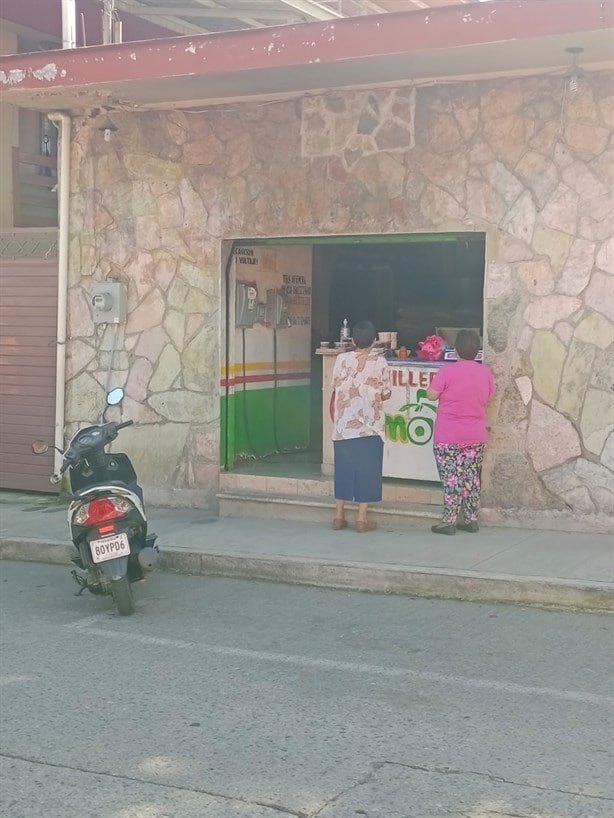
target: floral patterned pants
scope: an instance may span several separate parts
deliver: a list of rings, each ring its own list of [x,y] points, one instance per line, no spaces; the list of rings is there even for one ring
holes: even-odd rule
[[[463,445],[434,445],[434,452],[436,463],[444,491],[444,502],[443,523],[447,525],[454,525],[463,507],[463,521],[468,524],[477,521],[478,517],[481,482],[481,469],[485,448],[485,443]]]

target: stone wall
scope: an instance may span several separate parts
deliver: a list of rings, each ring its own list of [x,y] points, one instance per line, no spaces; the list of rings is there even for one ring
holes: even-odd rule
[[[112,383],[125,385],[128,397],[123,411],[138,422],[128,442],[147,486],[159,488],[158,497],[177,502],[190,489],[203,503],[215,489],[218,466],[221,239],[232,237],[445,231],[486,231],[486,356],[495,373],[498,393],[490,412],[491,439],[485,471],[484,502],[491,507],[549,510],[597,518],[614,512],[614,223],[612,193],[614,181],[614,102],[612,74],[589,74],[572,94],[561,77],[547,77],[328,94],[300,100],[253,104],[195,113],[172,112],[112,113],[115,130],[109,143],[103,140],[98,117],[75,122],[73,151],[68,422],[90,421],[106,376],[112,337],[93,332],[87,300],[93,281],[109,276],[128,283],[130,315],[119,336]]]

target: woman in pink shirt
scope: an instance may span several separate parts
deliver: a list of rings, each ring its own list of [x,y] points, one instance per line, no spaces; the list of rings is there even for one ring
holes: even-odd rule
[[[474,360],[480,348],[480,340],[477,334],[470,330],[459,330],[455,345],[458,361],[444,366],[439,370],[427,392],[429,400],[439,400],[434,432],[434,453],[444,492],[444,509],[442,523],[431,527],[434,533],[445,535],[454,535],[457,529],[470,532],[478,532],[478,517],[481,481],[481,469],[487,437],[486,424],[486,406],[495,389],[491,370],[486,366]],[[463,522],[457,521],[463,507]]]

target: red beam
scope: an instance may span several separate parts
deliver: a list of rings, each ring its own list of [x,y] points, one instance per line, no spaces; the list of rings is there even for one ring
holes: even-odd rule
[[[326,63],[370,57],[405,55],[425,51],[608,29],[614,27],[614,0],[496,0],[490,2],[344,19],[337,21],[256,29],[73,50],[19,55],[0,58],[0,81],[6,88],[25,89],[57,88],[136,80],[153,80],[157,78],[220,74],[263,69],[278,69],[315,63]]]

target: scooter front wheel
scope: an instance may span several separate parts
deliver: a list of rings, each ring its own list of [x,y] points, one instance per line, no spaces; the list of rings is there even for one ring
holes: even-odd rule
[[[135,609],[131,586],[127,576],[124,576],[119,579],[112,580],[110,585],[112,594],[118,613],[122,616],[132,615]]]

